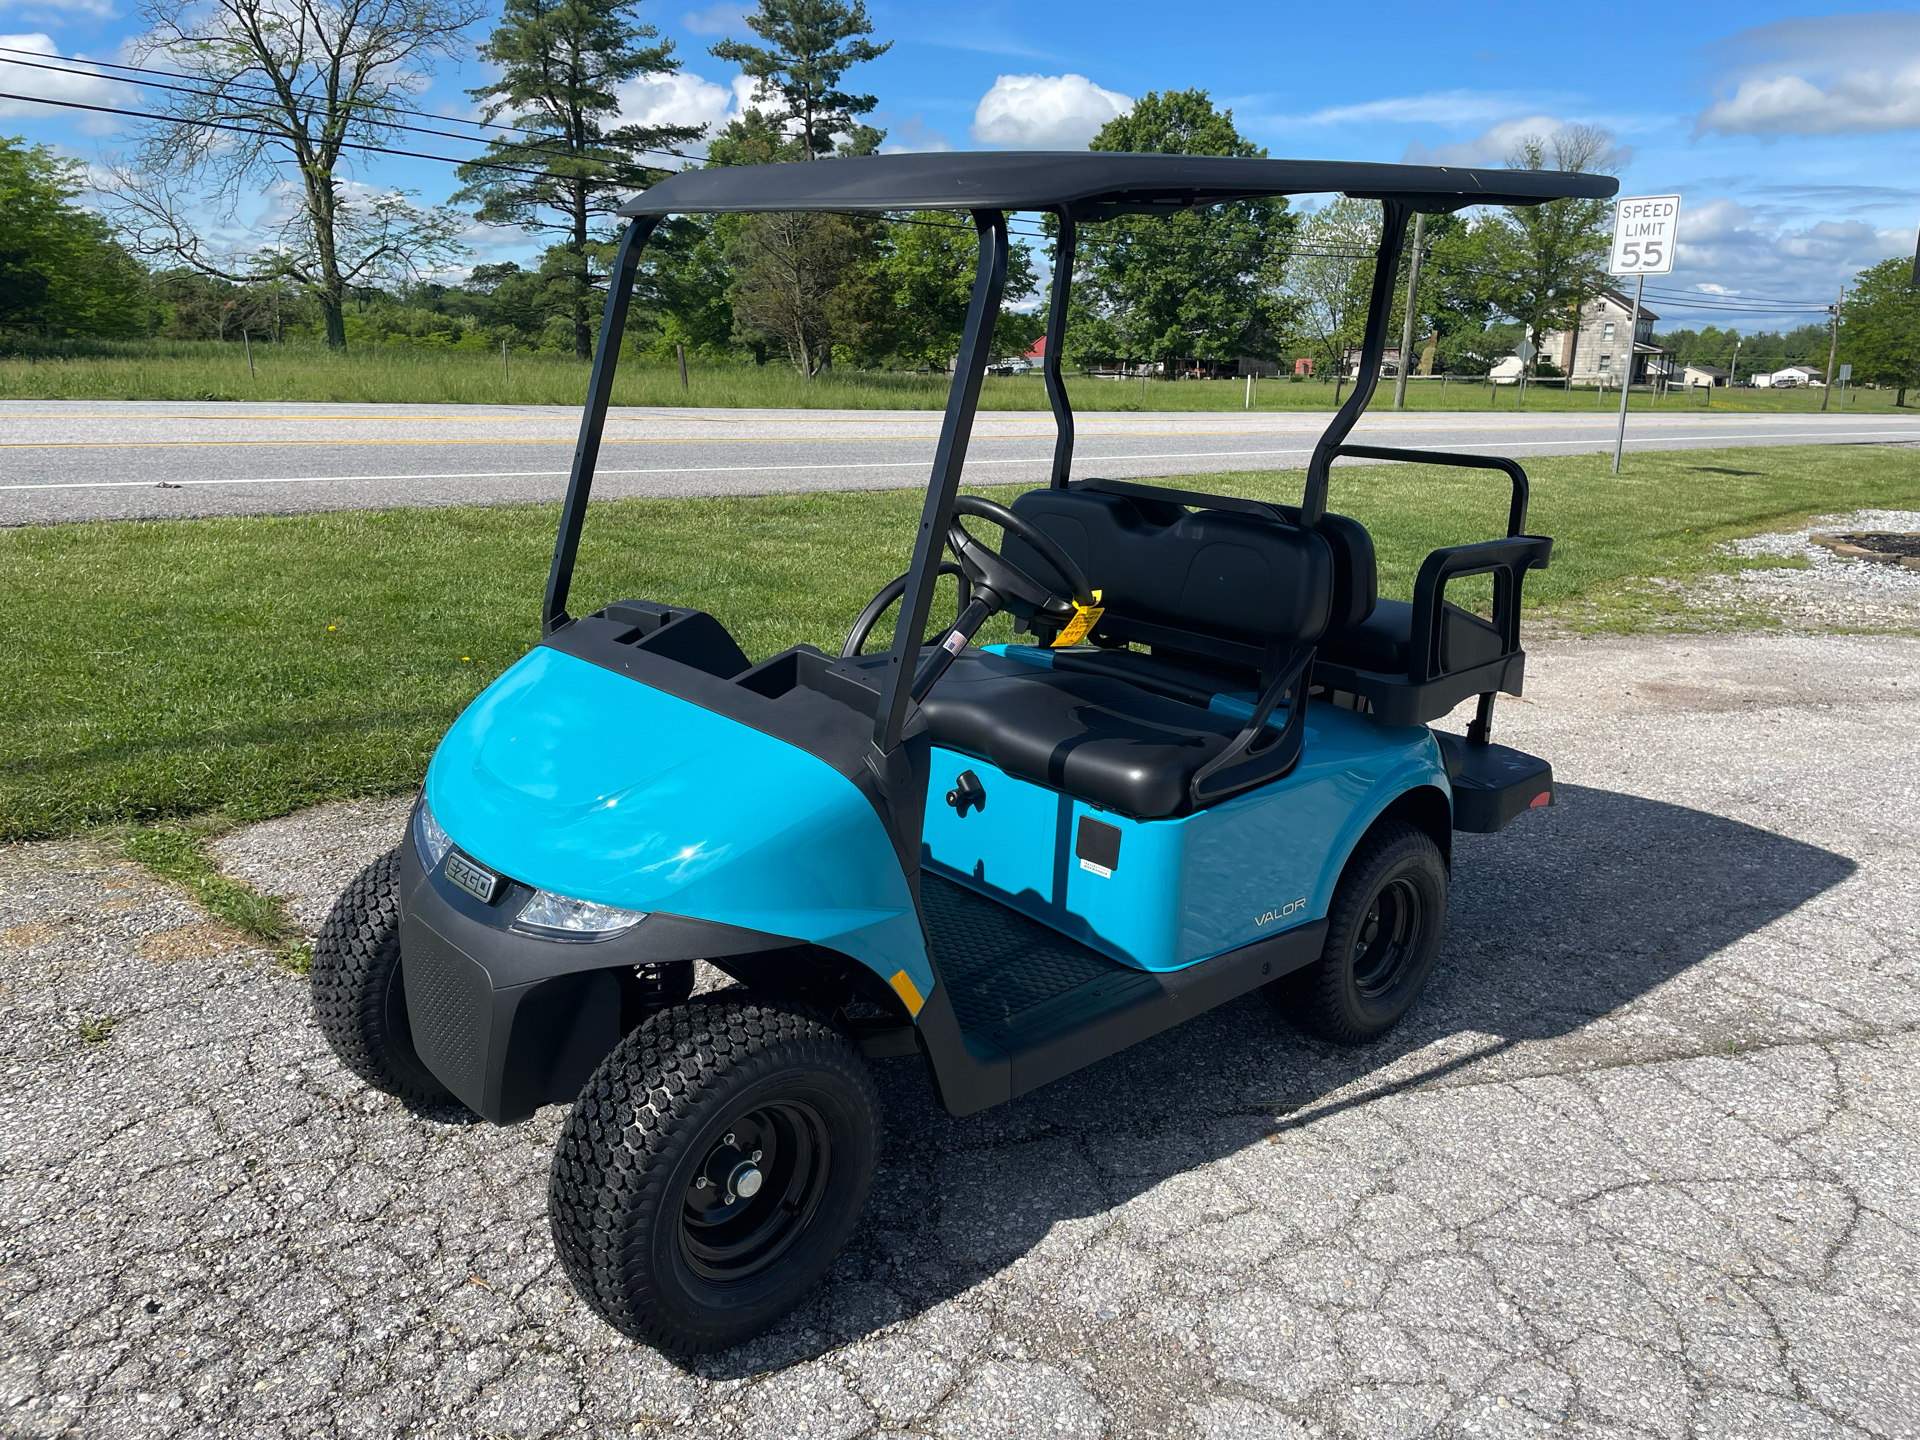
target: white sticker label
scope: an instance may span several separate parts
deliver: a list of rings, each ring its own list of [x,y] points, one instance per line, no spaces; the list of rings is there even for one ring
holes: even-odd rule
[[[1079,865],[1083,869],[1105,878],[1112,878],[1113,871],[1109,868],[1084,858],[1079,858]]]
[[[950,634],[942,644],[942,648],[950,654],[957,656],[967,643],[965,635],[956,630]]]

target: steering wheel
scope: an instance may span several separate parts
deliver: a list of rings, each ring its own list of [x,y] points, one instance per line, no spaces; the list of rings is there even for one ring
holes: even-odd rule
[[[1078,607],[1091,607],[1096,603],[1085,575],[1064,549],[1038,526],[1004,506],[976,496],[961,495],[956,500],[947,539],[978,598],[985,601],[989,614],[1005,609],[1022,620],[1059,628],[1072,619]],[[1066,596],[975,539],[960,522],[963,515],[989,521],[1028,545],[1067,584]]]
[[[944,638],[923,637],[922,650],[937,646],[932,655],[917,668],[910,693],[919,701],[989,617],[1003,609],[1030,623],[1057,631],[1073,619],[1079,608],[1094,606],[1094,596],[1085,576],[1073,559],[1037,526],[1007,508],[975,496],[957,497],[946,541],[960,563],[942,562],[937,574],[956,576],[960,593],[960,611]],[[1064,595],[973,537],[960,522],[963,515],[988,520],[1025,542],[1063,580],[1068,590]],[[842,659],[859,656],[878,618],[905,593],[908,576],[900,576],[881,589],[861,612],[841,649]]]
[[[890,581],[878,591],[856,619],[841,649],[840,658],[846,659],[860,656],[872,631],[882,614],[903,596],[910,572]],[[937,575],[954,577],[958,588],[958,613],[964,613],[972,599],[972,587],[966,573],[953,562],[942,562]],[[938,643],[941,631],[922,639],[922,648]]]

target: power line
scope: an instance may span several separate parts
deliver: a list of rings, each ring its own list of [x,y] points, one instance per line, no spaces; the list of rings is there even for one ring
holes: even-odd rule
[[[72,66],[89,66],[190,81],[201,86],[214,85],[265,92],[277,96],[279,92],[272,86],[239,80],[213,81],[187,73],[20,49],[16,47],[0,46],[0,63],[30,64],[34,68],[111,80],[119,77],[96,74],[97,70],[73,70],[42,63],[51,60],[63,61]],[[539,137],[545,133],[528,127],[439,115],[411,106],[385,105],[377,108],[397,114],[412,115],[480,128]],[[480,138],[380,121],[394,128],[414,130],[472,142]],[[698,158],[677,151],[640,147],[637,152],[685,161]],[[121,79],[119,83],[151,85],[155,82]],[[4,58],[15,55],[33,57],[28,61]],[[175,89],[180,87],[159,85],[154,88]],[[205,95],[205,91],[183,91]]]
[[[467,136],[453,132],[410,125],[395,121],[380,119],[368,122],[381,128],[454,139],[472,144],[481,137]],[[118,82],[183,94],[210,101],[217,101],[221,98],[215,93],[158,81],[131,79]],[[65,69],[61,67],[20,60],[0,55],[0,63],[23,66],[65,74],[86,74],[90,72]],[[593,158],[566,151],[551,150],[536,146],[522,146],[524,152],[568,159]],[[160,119],[174,124],[195,125],[211,123],[197,118],[161,115]],[[399,113],[417,113],[407,109]],[[233,118],[249,118],[244,114]],[[475,163],[460,160],[460,164]]]
[[[0,92],[0,99],[4,99],[172,123],[191,123],[205,128],[281,141],[291,139],[285,133],[215,121],[184,122],[163,114],[4,92]],[[327,141],[341,148],[405,158],[414,158],[545,177],[551,172],[478,160],[467,160],[344,140]]]

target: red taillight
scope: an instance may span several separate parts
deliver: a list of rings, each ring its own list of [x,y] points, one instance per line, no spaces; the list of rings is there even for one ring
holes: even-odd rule
[[[1528,808],[1538,808],[1551,805],[1553,800],[1551,790],[1542,792],[1531,801]]]

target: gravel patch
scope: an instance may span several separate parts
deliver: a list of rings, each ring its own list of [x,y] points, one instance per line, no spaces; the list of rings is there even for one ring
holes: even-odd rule
[[[1759,610],[1794,628],[1920,631],[1920,570],[1878,562],[1844,559],[1809,539],[1814,534],[1861,531],[1920,532],[1920,511],[1861,510],[1851,514],[1818,517],[1806,529],[1761,535],[1730,542],[1721,548],[1728,554],[1746,558],[1774,557],[1807,561],[1808,569],[1766,568],[1713,577],[1698,592],[1700,599],[1710,604],[1733,604],[1743,610]]]
[[[507,1130],[404,1109],[344,1075],[309,1022],[305,985],[119,856],[73,841],[0,850],[0,1432],[23,1436],[799,1436],[1354,1437],[1555,1434],[1635,1437],[1910,1436],[1920,1432],[1920,949],[1920,638],[1783,634],[1555,642],[1534,653],[1529,697],[1500,705],[1499,737],[1555,760],[1562,802],[1492,837],[1459,836],[1448,941],[1429,996],[1402,1031],[1358,1052],[1303,1041],[1253,996],[1007,1106],[959,1121],[938,1111],[917,1061],[881,1062],[887,1153],[865,1227],[829,1279],[791,1319],[739,1350],[682,1366],[613,1335],[572,1295],[551,1257],[543,1201],[558,1108]],[[395,841],[405,804],[320,807],[225,839],[221,863],[271,882],[308,924],[356,865]]]

